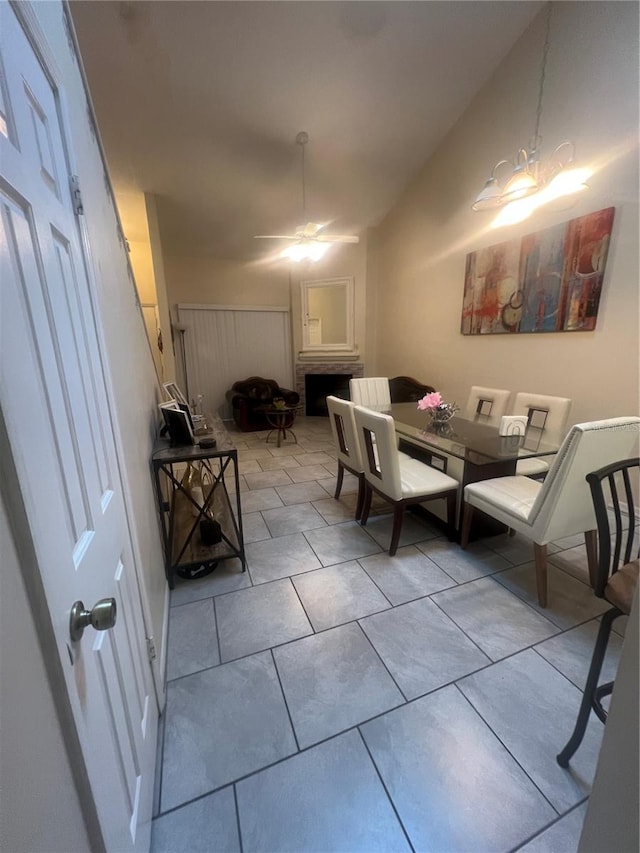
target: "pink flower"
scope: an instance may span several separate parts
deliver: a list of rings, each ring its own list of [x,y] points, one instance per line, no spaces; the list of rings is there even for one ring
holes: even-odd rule
[[[420,400],[418,401],[417,406],[419,410],[425,410],[434,409],[441,405],[443,401],[440,392],[434,392],[426,395]]]

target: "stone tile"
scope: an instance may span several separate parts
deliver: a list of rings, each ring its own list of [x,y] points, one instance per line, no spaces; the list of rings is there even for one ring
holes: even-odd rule
[[[338,471],[338,464],[337,459],[333,459],[329,462],[325,463],[323,466],[327,473],[327,477],[337,477]]]
[[[271,535],[260,512],[252,512],[254,513],[243,514],[243,536],[245,544],[270,538]]]
[[[490,659],[432,602],[424,598],[360,620],[360,624],[371,642],[407,699],[413,699],[455,680],[491,663]]]
[[[242,459],[244,458],[238,458],[238,470],[243,475],[264,471],[257,460],[250,458]]]
[[[555,565],[585,584],[589,584],[589,579],[586,550],[583,545],[564,550],[548,554],[548,562]]]
[[[625,635],[629,617],[625,615],[615,620],[613,624],[613,632],[617,633],[619,636],[624,637]]]
[[[291,852],[320,853],[331,851],[347,853],[367,853],[411,850],[360,737],[353,730],[237,783],[238,810],[244,850],[258,853]]]
[[[547,574],[548,592],[548,605],[545,609],[539,605],[536,592],[535,565],[532,563],[516,567],[507,571],[496,574],[494,578],[536,610],[561,628],[569,628],[599,615],[609,608],[609,604],[595,597],[591,588],[548,562]]]
[[[585,543],[584,534],[580,533],[557,540],[553,544],[560,550],[566,550],[580,547],[584,547]]]
[[[510,537],[508,533],[504,533],[496,536],[488,537],[482,540],[482,544],[502,557],[514,566],[533,561],[533,542],[518,534]]]
[[[277,487],[277,492],[283,504],[287,506],[295,504],[309,502],[326,496],[326,493],[321,484],[314,481],[312,482],[305,482],[280,486]]]
[[[436,594],[431,598],[493,660],[497,660],[558,633],[557,627],[490,578],[483,578]]]
[[[267,471],[260,469],[261,473],[245,473],[245,479],[250,489],[263,489],[268,487],[272,487],[290,484],[291,480],[285,470]]]
[[[478,542],[472,543],[466,550],[462,550],[458,544],[441,538],[425,542],[418,544],[419,549],[458,582],[462,583],[479,578],[510,567],[510,563]]]
[[[312,628],[289,579],[268,583],[216,598],[216,611],[221,658],[225,662],[279,645],[312,633]]]
[[[235,494],[236,490],[236,486],[235,477],[230,474],[225,477],[225,484],[230,495],[231,494]],[[248,489],[246,482],[243,476],[239,475],[238,479],[239,483],[240,491],[242,493]]]
[[[304,748],[344,730],[402,703],[403,698],[374,650],[357,624],[351,623],[277,648],[273,652],[289,710],[300,748]]]
[[[176,853],[176,851],[189,851],[189,853],[208,853],[212,848],[227,853],[241,853],[233,788],[231,786],[195,801],[153,821],[152,826],[151,853]]]
[[[317,530],[308,531],[304,535],[324,566],[331,565],[369,555],[380,551],[380,546],[353,520],[343,524],[330,526]]]
[[[298,468],[299,464],[294,456],[290,455],[283,455],[275,457],[270,455],[269,458],[263,458],[259,460],[260,467],[265,471],[285,469]]]
[[[390,604],[362,568],[355,562],[349,562],[310,572],[291,578],[315,631],[321,631],[389,608]]]
[[[357,502],[357,494],[341,495],[339,499],[325,497],[325,498],[313,502],[313,506],[322,516],[328,524],[334,524],[354,519]]]
[[[555,808],[561,813],[581,801],[589,791],[594,772],[603,731],[603,725],[592,715],[583,742],[571,760],[571,769],[564,770],[556,763],[556,756],[565,744],[573,729],[581,697],[580,691],[534,651],[529,649],[457,682],[460,689]]]
[[[272,458],[272,455],[267,447],[263,446],[258,446],[245,449],[238,450],[238,459],[242,461],[264,459]]]
[[[456,582],[425,555],[413,545],[398,549],[395,557],[389,557],[387,553],[379,554],[359,559],[359,562],[392,604],[397,605],[455,586]]]
[[[216,624],[212,598],[206,599],[171,608],[170,611],[167,650],[167,681],[216,665],[220,662],[216,632]]]
[[[341,490],[341,497],[358,492],[358,478],[348,472],[344,472],[343,482]],[[335,493],[337,477],[333,476],[329,479],[324,479],[319,483],[325,491],[332,497]]]
[[[557,815],[505,748],[455,687],[450,685],[361,726],[361,731],[415,851],[457,851],[510,850],[530,837],[551,821]]]
[[[584,802],[561,818],[529,842],[519,849],[518,853],[577,853],[581,834],[587,809],[587,802]]]
[[[296,751],[296,744],[270,652],[265,652],[191,675],[168,684],[161,807],[166,811],[282,759]]]
[[[399,543],[400,546],[411,545],[440,537],[442,532],[437,532],[434,528],[410,513],[405,511]],[[389,512],[389,504],[386,504],[383,513],[369,518],[365,529],[384,550],[389,550],[393,525],[393,517]]]
[[[584,689],[600,623],[599,620],[593,620],[560,634],[535,646],[536,651],[577,686],[580,690]],[[603,666],[599,681],[603,683],[614,680],[616,673],[623,642],[621,637],[612,631],[609,638]]]
[[[325,452],[321,451],[316,452],[309,452],[303,455],[298,456],[297,459],[298,463],[302,466],[331,464],[335,460]]]
[[[241,501],[243,514],[246,514],[272,508],[279,507],[283,505],[281,500],[274,488],[262,488],[264,489],[251,490],[241,495]]]
[[[321,564],[302,533],[290,535],[255,543],[250,543],[246,546],[245,551],[253,583],[259,584],[318,568]]]
[[[175,607],[191,602],[251,586],[251,577],[248,571],[242,572],[240,559],[222,561],[213,572],[205,577],[189,580],[182,580],[176,577],[176,584],[170,595],[170,606]]]
[[[273,538],[302,531],[326,526],[326,522],[310,503],[302,503],[264,511],[262,515]]]
[[[283,444],[279,449],[276,445],[269,443],[269,452],[273,457],[288,456],[298,456],[306,453],[308,451],[298,445],[289,443]]]
[[[306,482],[314,480],[330,479],[333,476],[327,468],[321,465],[305,465],[289,472],[292,481],[297,482]]]

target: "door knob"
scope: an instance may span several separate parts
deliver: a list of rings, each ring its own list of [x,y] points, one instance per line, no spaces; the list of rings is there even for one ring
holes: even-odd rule
[[[98,601],[91,610],[86,610],[81,600],[76,601],[71,608],[70,617],[70,637],[73,642],[80,641],[85,628],[91,625],[98,631],[108,630],[116,624],[117,607],[115,598],[105,598]]]

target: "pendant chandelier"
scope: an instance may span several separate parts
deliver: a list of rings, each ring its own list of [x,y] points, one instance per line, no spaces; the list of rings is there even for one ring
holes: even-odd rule
[[[540,159],[540,147],[542,139],[539,132],[545,81],[551,22],[552,3],[548,2],[546,12],[546,30],[541,65],[539,89],[534,131],[529,148],[520,148],[514,162],[506,159],[500,160],[493,168],[489,178],[472,205],[474,211],[494,210],[510,203],[536,195],[535,204],[527,205],[526,212],[518,216],[505,216],[503,224],[524,218],[536,207],[558,197],[571,194],[588,188],[584,180],[592,173],[585,169],[568,169],[574,159],[575,145],[568,140],[558,144],[546,161]],[[497,173],[504,166],[509,166],[511,173],[504,184],[499,183]]]

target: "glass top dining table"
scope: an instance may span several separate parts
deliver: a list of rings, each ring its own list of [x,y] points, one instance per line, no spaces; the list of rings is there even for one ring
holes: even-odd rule
[[[401,438],[406,437],[412,444],[438,450],[476,466],[489,465],[497,463],[515,463],[522,459],[555,454],[559,449],[561,437],[535,427],[529,427],[524,436],[499,436],[500,418],[494,419],[485,417],[481,420],[469,420],[455,415],[447,424],[432,426],[427,413],[417,409],[416,403],[396,403],[383,410],[394,418],[396,432]]]

